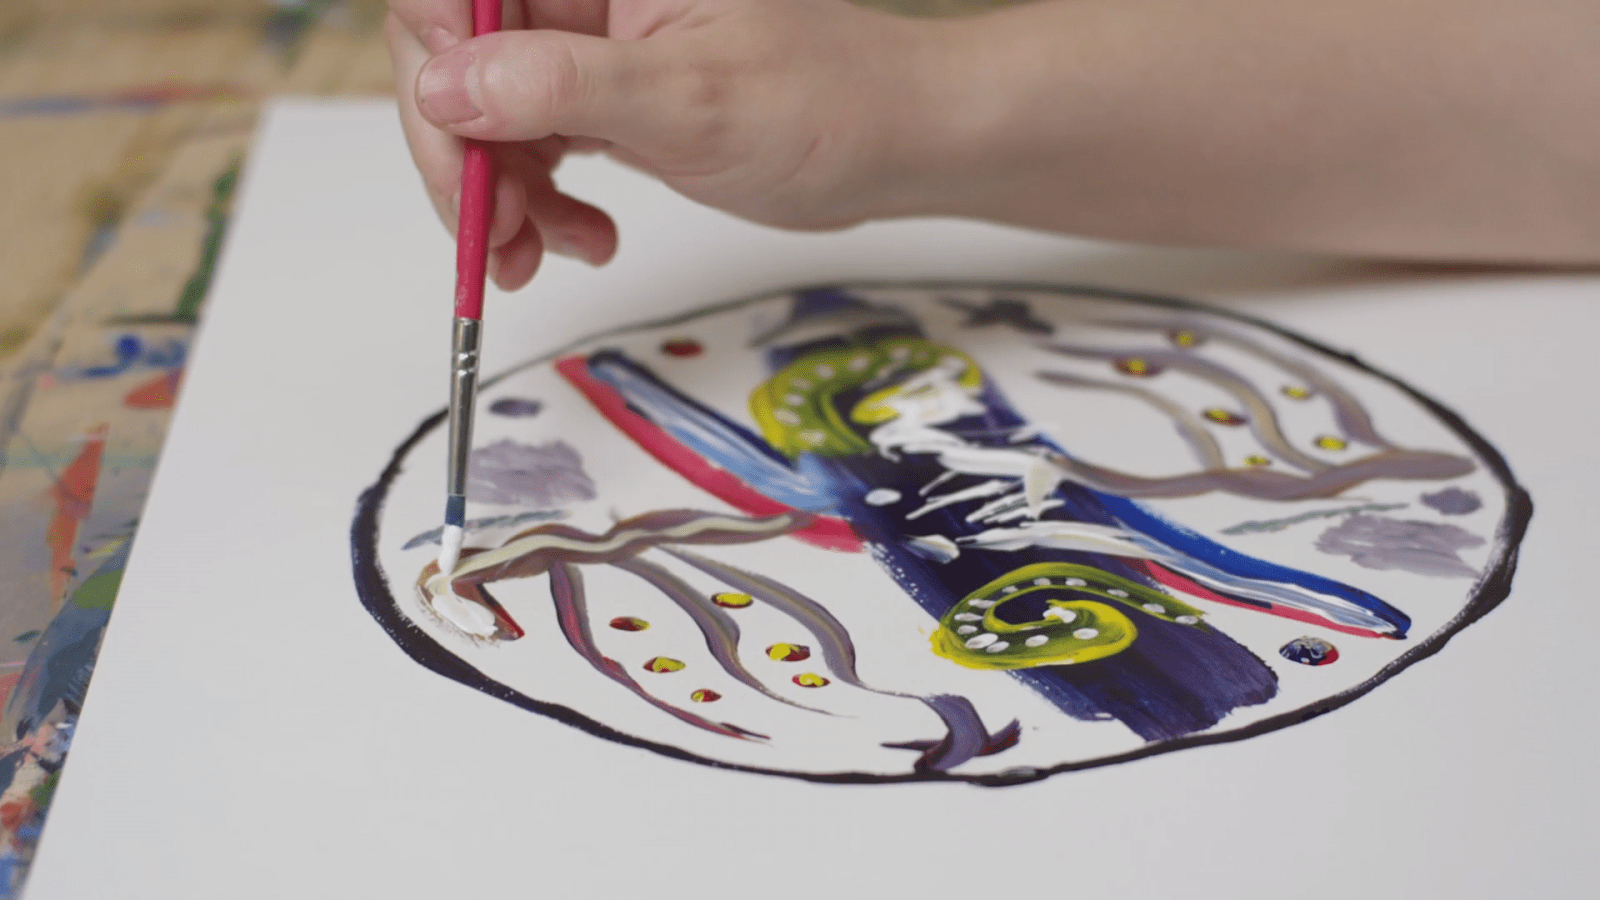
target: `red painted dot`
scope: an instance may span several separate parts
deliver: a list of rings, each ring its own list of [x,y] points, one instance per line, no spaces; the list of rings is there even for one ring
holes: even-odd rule
[[[808,646],[786,643],[779,643],[769,646],[766,650],[768,657],[775,661],[793,662],[808,659],[811,655]]]
[[[637,617],[627,616],[619,616],[609,621],[610,628],[627,632],[636,632],[645,630],[650,627],[648,621]]]
[[[661,351],[671,356],[684,358],[697,356],[704,352],[704,346],[693,338],[670,338],[662,343]]]
[[[695,691],[691,695],[691,700],[698,703],[705,703],[714,702],[721,699],[721,694],[709,689],[700,689]]]

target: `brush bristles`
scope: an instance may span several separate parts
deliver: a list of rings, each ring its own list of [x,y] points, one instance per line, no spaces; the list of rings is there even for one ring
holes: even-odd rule
[[[447,576],[453,572],[459,560],[464,539],[465,505],[465,496],[460,494],[448,494],[445,512],[445,523],[440,536],[441,549],[438,560],[440,574]]]
[[[438,560],[440,574],[448,577],[454,570],[459,561],[464,540],[464,529],[458,525],[447,524],[443,527],[440,538],[441,548]]]

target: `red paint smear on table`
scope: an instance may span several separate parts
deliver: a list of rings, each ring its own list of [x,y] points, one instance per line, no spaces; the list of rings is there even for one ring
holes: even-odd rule
[[[183,373],[183,369],[176,369],[161,375],[134,388],[125,395],[123,402],[126,407],[141,409],[171,409],[175,404]]]
[[[768,516],[796,512],[793,508],[773,500],[750,487],[728,471],[714,466],[653,423],[629,409],[624,398],[612,388],[589,374],[585,357],[569,356],[555,361],[554,368],[579,390],[603,416],[659,461],[701,488],[738,509],[754,516]],[[793,537],[818,547],[848,552],[860,552],[862,544],[847,522],[837,517],[818,516],[810,526],[792,533]]]
[[[1178,573],[1147,560],[1126,560],[1137,568],[1141,568],[1155,580],[1168,588],[1202,599],[1253,610],[1341,632],[1363,637],[1376,638],[1390,637],[1385,634],[1368,629],[1338,624],[1310,612],[1282,606],[1273,605],[1264,609],[1256,604],[1247,603],[1227,597],[1209,589]]]
[[[64,598],[64,592],[74,573],[72,553],[80,523],[90,514],[100,471],[108,426],[102,423],[91,430],[83,447],[74,459],[62,472],[56,482],[44,495],[55,503],[55,512],[47,528],[46,541],[52,552],[51,570],[52,608],[58,608]]]
[[[3,675],[0,675],[0,709],[3,709],[5,705],[9,700],[12,692],[20,680],[23,672],[19,671]]]

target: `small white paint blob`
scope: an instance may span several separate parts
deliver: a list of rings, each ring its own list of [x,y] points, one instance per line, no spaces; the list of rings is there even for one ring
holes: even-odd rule
[[[980,609],[986,609],[993,606],[996,601],[983,599],[972,599],[968,601],[968,605]]]
[[[1198,617],[1191,615],[1182,615],[1175,618],[1178,623],[1189,625],[1197,624],[1199,621]]]
[[[1051,583],[1049,579],[1044,577],[1034,579],[1034,585],[1039,586],[1047,586]]]
[[[885,506],[898,502],[902,496],[900,492],[890,488],[877,488],[867,493],[863,499],[867,505],[877,507]]]
[[[1071,587],[1083,587],[1087,585],[1087,582],[1083,579],[1073,577],[1075,578],[1069,578],[1064,581],[1064,585]]]
[[[1025,644],[1029,647],[1038,647],[1048,642],[1049,638],[1047,635],[1035,635],[1026,639]]]
[[[431,597],[431,607],[446,622],[465,633],[475,637],[491,637],[496,631],[494,615],[482,606],[451,593],[440,593]]]
[[[997,641],[984,648],[987,653],[997,653],[1005,650],[1011,645],[1007,642],[1003,641]]]
[[[925,558],[942,563],[947,563],[959,557],[961,551],[958,545],[945,535],[933,535],[910,537],[907,541],[908,547],[911,551]]]
[[[975,636],[969,639],[965,642],[965,646],[970,649],[983,649],[994,643],[998,640],[998,636],[992,633],[987,632]]]
[[[1061,623],[1070,623],[1077,618],[1077,611],[1063,607],[1052,607],[1043,614],[1048,618],[1051,617],[1058,619]]]
[[[1125,598],[1129,596],[1126,591],[1119,589],[1112,588],[1107,590],[1107,593],[1112,596],[1121,598]]]
[[[958,627],[956,630],[959,635],[970,635],[975,633],[979,630],[977,627],[969,624]]]
[[[953,617],[955,621],[970,622],[974,622],[979,621],[983,618],[981,614],[967,613],[960,613]]]
[[[1143,604],[1142,607],[1145,611],[1158,615],[1166,613],[1165,608],[1161,605],[1153,602]]]
[[[1088,640],[1097,637],[1099,634],[1098,630],[1090,627],[1078,628],[1073,633],[1073,637],[1082,640]]]
[[[1007,585],[1002,588],[1002,593],[1009,594],[1017,592],[1018,588],[1014,585]]]
[[[447,576],[453,573],[459,561],[464,539],[464,529],[460,526],[447,524],[443,526],[440,539],[441,547],[438,562],[440,575]]]

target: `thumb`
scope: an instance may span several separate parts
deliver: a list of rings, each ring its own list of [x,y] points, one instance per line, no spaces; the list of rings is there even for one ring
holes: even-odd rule
[[[673,117],[661,104],[661,66],[652,61],[653,51],[644,41],[620,41],[559,31],[506,31],[465,40],[429,60],[420,70],[417,83],[417,106],[426,119],[461,136],[492,141],[531,141],[557,134],[598,138],[626,145],[656,143],[649,138],[673,127]]]

